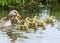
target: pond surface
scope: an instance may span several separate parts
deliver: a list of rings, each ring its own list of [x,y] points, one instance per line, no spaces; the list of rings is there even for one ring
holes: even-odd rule
[[[11,42],[10,40],[11,40],[8,35],[5,32],[0,31],[0,41],[1,43],[60,43],[60,20],[59,20],[60,19],[59,17],[60,17],[59,13],[60,14],[59,11],[57,11],[55,12],[53,11],[53,13],[51,11],[50,9],[43,9],[43,10],[41,10],[41,12],[38,14],[40,18],[42,20],[42,19],[48,18],[49,16],[52,16],[50,14],[53,14],[55,16],[55,22],[54,22],[54,26],[52,27],[50,25],[46,25],[46,30],[43,31],[43,30],[41,30],[41,28],[38,28],[37,32],[35,33],[34,32],[26,33],[25,32],[20,32],[19,34],[22,35],[23,37],[19,37],[17,39],[15,42]],[[6,15],[4,15],[5,17],[8,13],[5,12],[4,14],[6,13]],[[19,31],[16,31],[14,30],[17,34]],[[32,17],[34,17],[34,15],[31,15]],[[28,37],[28,38],[25,38],[25,37]],[[57,16],[56,14],[58,14]],[[2,16],[3,17],[3,15]],[[2,12],[3,13],[3,12]],[[1,15],[1,14],[0,15]],[[1,17],[0,17],[1,18]]]

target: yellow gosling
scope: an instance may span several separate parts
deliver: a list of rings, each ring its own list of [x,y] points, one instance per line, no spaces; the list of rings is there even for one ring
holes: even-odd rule
[[[15,17],[12,17],[11,22],[11,24],[17,24],[18,21],[17,20]]]
[[[29,22],[38,22],[39,17],[38,16],[34,16],[34,18],[29,20],[31,21]]]
[[[31,18],[32,22],[31,20],[29,23],[32,27],[34,24],[37,26],[38,16],[34,16],[33,21]]]
[[[19,23],[20,21],[18,17],[15,17],[15,18]]]
[[[26,33],[27,31],[28,33],[28,28],[29,28],[27,23],[24,23]]]
[[[46,24],[50,24],[52,27],[54,24],[54,16],[50,16],[50,17],[43,20]]]
[[[11,22],[13,24],[20,24],[21,22],[19,18],[17,17],[12,17]]]
[[[28,17],[26,17],[26,21],[29,21],[31,19]]]
[[[32,21],[29,20],[32,20],[28,17],[27,16],[25,20],[27,24],[29,27],[29,23]]]
[[[30,20],[29,16],[28,18],[27,16],[25,20],[27,21],[25,22],[27,22],[31,21]]]
[[[24,24],[25,22],[28,23],[30,19],[29,17],[26,17],[26,20],[19,20],[19,18],[17,17],[14,18],[16,19],[18,24]]]
[[[33,28],[36,33],[37,29],[37,24],[34,20],[31,22],[29,22],[29,28]]]
[[[36,33],[37,29],[37,23],[30,22],[29,24],[29,28],[33,28]]]
[[[26,17],[26,22],[37,22],[39,18],[38,16],[34,16],[34,18],[32,19],[28,17]]]
[[[37,23],[33,23],[33,27],[35,32],[37,31]]]
[[[52,25],[54,22],[54,17],[52,16],[49,18],[49,21]]]
[[[54,16],[51,16],[49,19],[49,25],[50,23],[53,28],[54,22]]]
[[[28,32],[29,32],[28,29],[29,28],[27,24],[28,23],[24,23],[24,25],[17,25],[17,30]]]
[[[39,26],[43,29],[41,30],[45,30],[46,29],[45,25],[46,25],[44,21],[42,20],[39,24]]]
[[[34,20],[35,18],[36,20],[40,18],[38,16],[34,16]]]

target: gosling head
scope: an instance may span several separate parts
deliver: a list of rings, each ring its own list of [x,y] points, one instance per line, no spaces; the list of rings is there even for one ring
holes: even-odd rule
[[[34,16],[35,19],[39,19],[39,17],[38,16]]]
[[[26,22],[30,22],[31,19],[28,17],[26,17]]]
[[[26,19],[30,20],[29,16],[28,18],[27,16]]]
[[[54,19],[56,17],[53,16],[51,16],[49,17]]]

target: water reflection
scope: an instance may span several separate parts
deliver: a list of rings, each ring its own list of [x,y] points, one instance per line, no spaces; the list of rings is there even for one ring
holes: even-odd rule
[[[0,37],[1,35],[0,40],[0,42],[3,43],[12,43],[10,40],[11,39],[13,39],[14,42],[13,43],[60,43],[60,32],[57,28],[60,22],[57,22],[59,21],[55,19],[54,26],[52,28],[51,25],[47,24],[49,25],[46,25],[46,30],[42,31],[41,28],[38,28],[37,32],[35,33],[33,32],[27,33],[15,30],[15,27],[14,25],[13,27],[14,29],[12,29],[12,33],[8,31],[7,34],[4,32],[0,31]],[[44,9],[42,13],[41,12],[42,16],[41,14],[40,19],[48,18],[49,16],[49,12],[48,14],[49,10]],[[13,38],[18,38],[16,39]],[[9,34],[8,35],[8,33],[9,33]],[[10,37],[10,35],[11,35],[11,36]]]

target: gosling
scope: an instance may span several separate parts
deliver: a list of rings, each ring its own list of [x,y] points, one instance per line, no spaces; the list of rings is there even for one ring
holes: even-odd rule
[[[29,22],[29,28],[33,28],[35,33],[37,30],[37,24],[35,20],[31,21],[33,22]]]
[[[49,19],[49,23],[52,25],[54,25],[54,16],[51,16]]]
[[[33,21],[37,22],[39,18],[38,16],[34,16],[34,17]]]
[[[45,25],[46,25],[44,21],[42,21],[44,20],[40,21],[38,25],[40,25],[38,26],[42,28],[42,30],[44,30],[46,29]]]
[[[12,16],[11,23],[12,24],[20,24],[21,22],[19,18],[14,16],[13,18]]]
[[[29,28],[27,24],[28,23],[24,23],[24,25],[17,25],[17,28],[15,29],[22,31],[29,32],[28,29]]]
[[[25,20],[29,28],[29,23],[31,22],[31,18],[30,17],[26,17],[26,19]]]
[[[30,17],[26,17],[25,21],[26,19],[26,22],[30,22],[31,18]]]
[[[54,22],[54,16],[50,16],[50,17],[43,20],[46,24],[50,24],[53,28]]]
[[[38,16],[34,16],[34,18],[30,18],[30,22],[34,22],[32,21],[37,22],[39,18]]]

